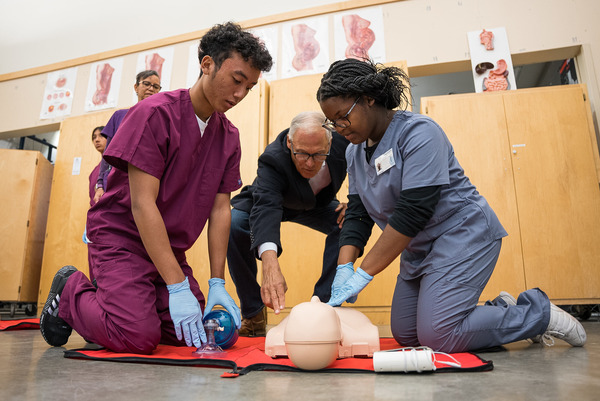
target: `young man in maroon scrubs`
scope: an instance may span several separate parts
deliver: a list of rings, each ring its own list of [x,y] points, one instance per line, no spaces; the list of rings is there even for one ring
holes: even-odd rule
[[[91,265],[97,284],[97,289],[83,273],[70,266],[65,266],[56,274],[40,319],[41,334],[51,346],[65,345],[73,328],[85,339],[117,352],[151,353],[159,343],[199,347],[206,340],[202,320],[205,300],[184,254],[195,242],[208,220],[208,240],[211,275],[205,312],[209,312],[216,303],[225,306],[240,326],[240,310],[224,288],[224,269],[230,225],[230,193],[241,186],[239,167],[241,151],[238,131],[223,114],[242,100],[258,80],[261,71],[268,71],[272,64],[271,56],[259,40],[232,22],[212,27],[201,39],[198,54],[202,73],[192,88],[160,93],[132,106],[103,157],[114,167],[108,177],[108,191],[88,212],[87,225]]]

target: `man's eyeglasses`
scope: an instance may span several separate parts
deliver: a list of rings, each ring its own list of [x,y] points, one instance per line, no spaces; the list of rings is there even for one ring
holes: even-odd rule
[[[315,162],[322,162],[326,160],[330,153],[330,151],[324,154],[325,153],[315,153],[311,154],[303,152],[298,152],[294,151],[293,142],[290,141],[292,153],[298,160],[302,161],[306,161],[310,158],[312,157]]]
[[[147,88],[151,86],[158,92],[160,91],[162,87],[160,85],[156,84],[152,84],[151,82],[147,81],[141,81],[140,83],[145,87]]]
[[[354,102],[348,112],[342,117],[335,120],[330,120],[326,118],[322,126],[323,127],[332,131],[338,127],[343,129],[349,127],[351,123],[348,118],[348,117],[360,99],[360,95]]]

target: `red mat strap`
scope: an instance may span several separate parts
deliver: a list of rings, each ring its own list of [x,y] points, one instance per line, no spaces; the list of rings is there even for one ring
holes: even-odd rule
[[[105,349],[96,350],[84,348],[64,351],[64,357],[69,358],[125,362],[147,363],[204,367],[225,367],[233,370],[226,373],[221,377],[235,377],[246,374],[252,371],[292,371],[301,372],[304,371],[294,366],[288,358],[271,358],[264,353],[264,338],[254,338],[240,337],[237,343],[224,354],[223,358],[199,358],[193,355],[194,348],[159,345],[151,355],[144,355],[112,352]],[[462,364],[460,368],[450,367],[440,362],[453,360],[449,357],[437,355],[436,372],[459,372],[487,371],[493,369],[493,362],[484,360],[472,353],[458,353],[450,355]],[[322,372],[338,373],[365,372],[374,372],[372,358],[344,358],[336,361]],[[398,344],[392,339],[385,338],[380,340],[382,350],[397,348]]]
[[[0,321],[0,331],[20,330],[29,329],[39,329],[40,325],[39,324],[39,318],[30,318],[26,319],[10,320]]]

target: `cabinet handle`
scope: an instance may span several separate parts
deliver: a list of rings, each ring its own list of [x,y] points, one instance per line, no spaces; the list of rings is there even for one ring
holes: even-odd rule
[[[515,144],[511,146],[513,147],[512,152],[513,154],[517,154],[517,152],[516,148],[523,147],[527,146],[525,145],[527,144]]]

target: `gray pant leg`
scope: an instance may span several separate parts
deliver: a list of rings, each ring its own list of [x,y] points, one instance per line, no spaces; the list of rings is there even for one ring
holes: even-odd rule
[[[405,346],[415,347],[420,345],[417,333],[417,310],[420,286],[420,278],[409,280],[404,280],[398,275],[396,286],[394,292],[391,310],[391,330],[395,339],[400,345]]]
[[[543,332],[547,327],[549,320],[549,302],[545,293],[538,289],[528,290],[520,295],[516,306],[500,305],[491,305],[477,306],[479,297],[493,271],[500,249],[501,241],[499,240],[454,264],[422,276],[419,281],[419,294],[417,306],[417,335],[419,344],[428,346],[438,351],[449,352],[460,352],[496,346],[532,337]]]

